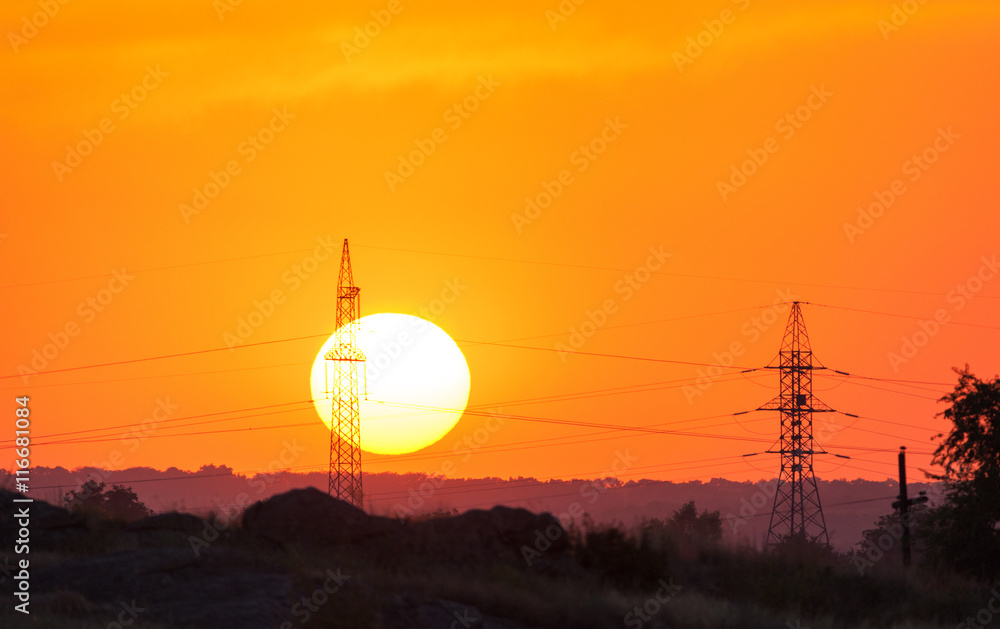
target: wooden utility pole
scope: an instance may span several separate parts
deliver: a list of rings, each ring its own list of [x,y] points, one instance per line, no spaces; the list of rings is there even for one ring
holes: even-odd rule
[[[898,457],[899,465],[899,499],[891,505],[899,510],[902,529],[902,554],[904,567],[909,567],[911,563],[911,522],[909,506],[927,502],[928,498],[921,492],[920,496],[911,500],[908,496],[907,488],[905,455],[906,447],[901,445]]]

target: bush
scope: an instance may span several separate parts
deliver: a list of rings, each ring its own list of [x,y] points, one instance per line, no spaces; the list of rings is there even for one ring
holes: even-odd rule
[[[110,490],[105,491],[106,483],[91,480],[84,484],[79,491],[69,491],[64,498],[64,502],[69,510],[76,512],[97,512],[128,521],[136,520],[152,515],[153,511],[140,501],[132,489],[122,485],[113,485]]]

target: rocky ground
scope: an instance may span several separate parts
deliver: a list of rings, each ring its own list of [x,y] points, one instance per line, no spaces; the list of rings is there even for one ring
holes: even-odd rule
[[[471,511],[459,516],[407,523],[373,516],[312,488],[292,491],[249,507],[239,523],[222,515],[206,520],[188,514],[166,513],[129,523],[86,517],[39,501],[32,505],[30,570],[30,609],[34,618],[46,617],[54,623],[74,618],[94,626],[209,627],[216,629],[289,629],[302,626],[370,626],[413,629],[460,627],[523,629],[525,624],[483,613],[474,606],[420,595],[407,587],[398,592],[379,592],[346,566],[363,558],[391,568],[401,582],[406,580],[407,564],[425,557],[442,566],[526,569],[520,547],[534,544],[537,531],[559,531],[560,537],[537,563],[538,571],[572,570],[573,564],[566,556],[566,538],[555,517],[500,507],[488,511]],[[13,603],[5,605],[4,626],[40,626],[10,612]],[[13,518],[3,517],[0,533],[5,541],[14,538],[18,528]],[[11,574],[3,582],[4,598],[11,602],[16,581]],[[6,492],[0,495],[6,516],[16,495]],[[9,554],[12,570],[20,556]],[[333,559],[325,569],[321,558]]]

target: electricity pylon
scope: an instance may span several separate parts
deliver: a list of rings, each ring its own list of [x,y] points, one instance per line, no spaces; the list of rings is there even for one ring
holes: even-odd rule
[[[780,454],[780,472],[768,531],[768,544],[776,544],[787,538],[794,537],[829,545],[829,540],[813,468],[814,453],[812,415],[816,412],[835,412],[831,408],[814,397],[812,393],[812,371],[826,367],[813,367],[813,357],[799,302],[793,302],[778,359],[778,365],[768,365],[767,369],[780,369],[780,391],[778,396],[757,410],[778,410],[781,416],[780,449],[767,451]]]
[[[363,509],[362,473],[361,468],[359,379],[358,370],[366,359],[356,343],[360,316],[360,290],[354,283],[347,238],[343,246],[336,301],[336,324],[334,344],[324,357],[327,361],[333,361],[334,374],[330,442],[329,483],[329,494]]]

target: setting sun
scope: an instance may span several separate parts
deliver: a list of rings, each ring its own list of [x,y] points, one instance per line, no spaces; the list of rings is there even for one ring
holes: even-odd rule
[[[466,406],[470,388],[470,373],[462,352],[448,334],[433,323],[412,315],[392,313],[382,313],[362,317],[358,322],[358,345],[366,358],[360,380],[361,445],[364,450],[381,454],[399,454],[413,452],[437,442],[455,426]],[[311,386],[315,410],[329,428],[332,408],[332,370],[324,358],[337,336],[332,334],[317,354],[311,373]]]

